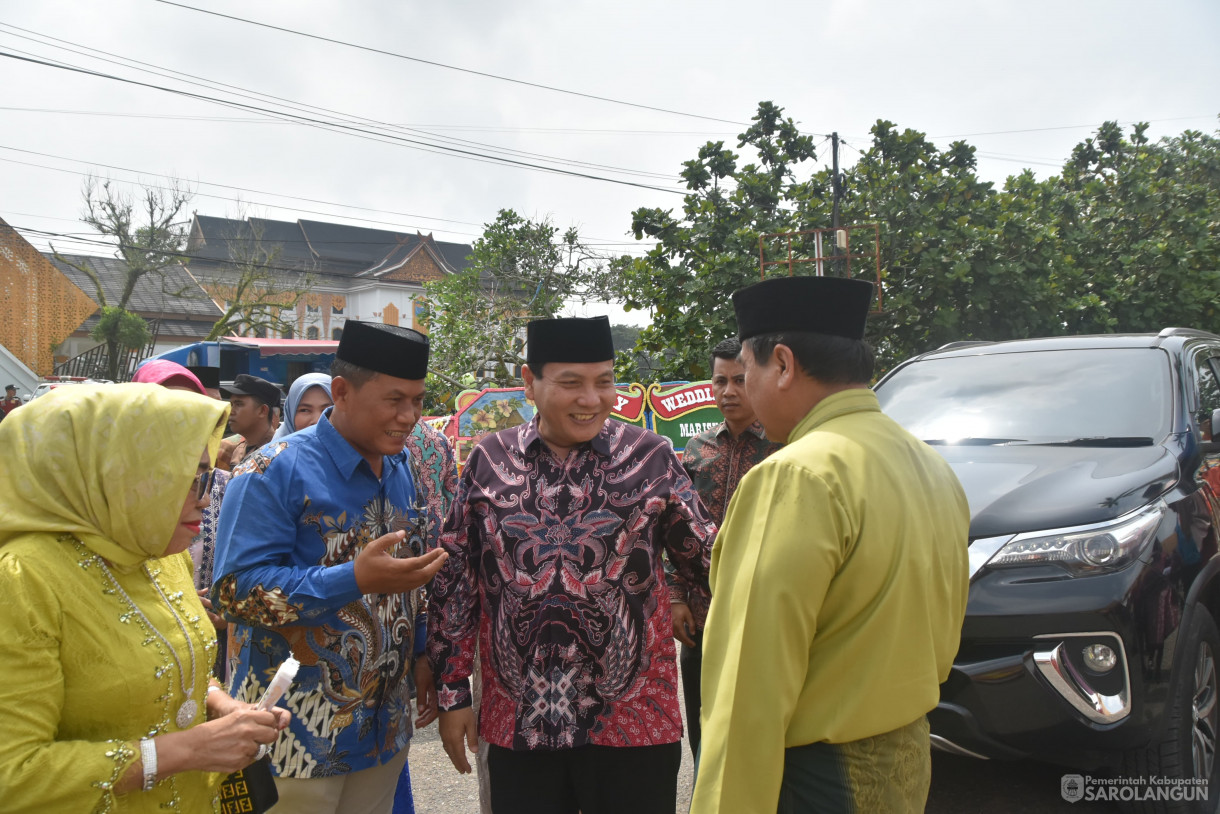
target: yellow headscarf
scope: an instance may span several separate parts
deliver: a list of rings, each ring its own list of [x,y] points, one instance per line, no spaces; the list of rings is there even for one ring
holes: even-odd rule
[[[132,568],[148,558],[161,556],[168,546],[205,447],[214,462],[229,411],[227,403],[151,384],[81,385],[58,388],[9,414],[0,424],[0,448],[5,460],[0,472],[0,546],[19,535],[31,533],[73,534],[88,548],[122,569]]]

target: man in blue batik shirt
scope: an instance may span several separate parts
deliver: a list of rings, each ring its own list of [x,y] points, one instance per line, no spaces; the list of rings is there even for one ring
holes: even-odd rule
[[[434,478],[417,477],[404,446],[421,414],[428,350],[426,336],[396,326],[347,321],[332,370],[334,407],[314,426],[267,445],[249,458],[231,481],[220,513],[212,594],[214,605],[236,624],[231,643],[232,692],[240,701],[258,702],[280,663],[292,654],[302,665],[282,704],[293,713],[292,723],[270,750],[280,798],[275,811],[356,814],[389,811],[412,733],[408,674],[425,641],[417,591],[438,571],[447,556],[430,542]],[[420,687],[420,726],[435,718],[435,694],[426,658],[418,660],[415,678]]]

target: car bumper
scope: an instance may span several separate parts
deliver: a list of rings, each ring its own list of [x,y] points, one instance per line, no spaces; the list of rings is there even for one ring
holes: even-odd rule
[[[1122,751],[1147,745],[1163,712],[1175,635],[1149,658],[1140,639],[1139,565],[1125,573],[1093,578],[1096,582],[1077,581],[1076,586],[1094,589],[1073,592],[1070,599],[1048,583],[1013,584],[1014,574],[994,575],[974,584],[960,651],[947,681],[941,686],[940,704],[929,714],[935,747],[949,752],[983,758],[1018,759],[1030,758],[1086,768],[1111,764]],[[1092,643],[1106,644],[1118,655],[1118,665],[1106,674],[1091,673],[1083,661],[1083,647]],[[1003,596],[1006,603],[1020,595],[1019,609],[1042,608],[1046,614],[1004,614],[992,598]],[[1126,603],[1112,601],[1115,596],[1129,599]],[[1150,671],[1149,663],[1162,666]]]

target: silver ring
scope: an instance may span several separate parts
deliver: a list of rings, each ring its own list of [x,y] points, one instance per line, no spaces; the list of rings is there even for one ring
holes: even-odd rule
[[[256,761],[262,759],[269,751],[269,745],[264,743],[265,744],[260,744],[255,758]]]

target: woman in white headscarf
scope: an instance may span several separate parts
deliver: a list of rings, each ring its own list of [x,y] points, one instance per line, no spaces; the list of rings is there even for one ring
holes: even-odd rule
[[[296,379],[290,387],[284,408],[282,422],[273,437],[273,441],[316,424],[324,411],[334,403],[331,394],[331,376],[323,373],[307,373]]]

